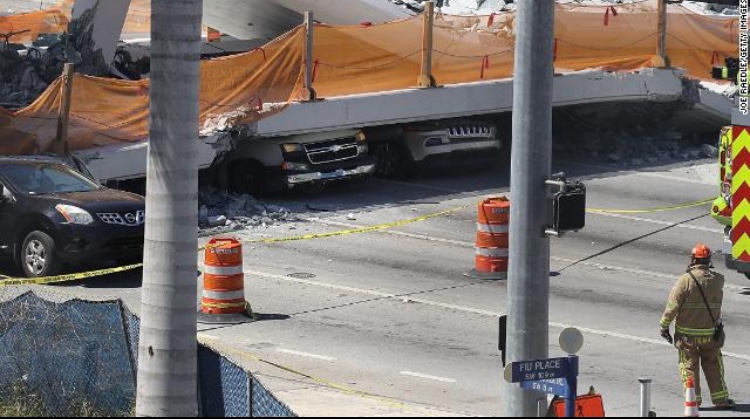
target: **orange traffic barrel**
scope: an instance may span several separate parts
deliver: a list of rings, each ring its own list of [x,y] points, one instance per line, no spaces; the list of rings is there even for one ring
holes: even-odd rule
[[[220,239],[212,239],[205,247],[205,265],[203,273],[203,289],[199,321],[206,323],[232,323],[248,321],[248,309],[249,305],[245,299],[242,245],[239,240],[231,238],[224,238]]]
[[[508,270],[510,202],[506,197],[497,197],[483,200],[478,205],[478,213],[475,252],[475,268],[466,274],[470,277],[482,279],[506,279]]]

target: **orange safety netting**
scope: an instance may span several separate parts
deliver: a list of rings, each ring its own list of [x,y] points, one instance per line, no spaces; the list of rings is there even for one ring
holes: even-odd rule
[[[60,34],[66,31],[70,20],[72,4],[74,0],[65,0],[54,8],[27,13],[5,16],[0,16],[0,34],[4,34],[15,33],[25,31],[11,37],[10,42],[14,43],[27,44],[37,40],[39,34]]]
[[[313,72],[314,86],[319,98],[409,88],[416,85],[421,65],[423,23],[422,16],[394,22],[368,26],[344,26],[316,25],[314,37]],[[261,111],[263,104],[284,104],[301,99],[305,60],[305,29],[298,27],[258,50],[236,56],[203,62],[200,111],[202,129],[219,122],[244,123],[259,119],[270,113],[268,109]],[[601,7],[558,4],[556,9],[555,48],[555,69],[560,72],[599,68],[614,71],[629,71],[651,66],[656,55],[657,29],[656,0],[650,0],[635,4]],[[514,53],[515,16],[512,12],[487,16],[436,16],[433,73],[438,84],[451,84],[512,77]],[[75,80],[69,136],[73,150],[120,142],[138,142],[148,137],[148,81],[133,82],[77,76]],[[737,17],[712,17],[695,14],[680,6],[669,5],[668,52],[672,66],[685,69],[691,78],[710,79],[712,65],[722,63],[725,57],[738,55]],[[0,115],[0,154],[46,150],[55,135],[60,99],[60,81],[54,84],[32,105],[9,116]]]

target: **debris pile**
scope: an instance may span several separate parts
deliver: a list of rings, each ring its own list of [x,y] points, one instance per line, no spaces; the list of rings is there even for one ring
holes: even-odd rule
[[[250,195],[244,194],[240,195],[227,193],[211,188],[201,188],[199,195],[199,226],[201,230],[200,236],[218,234],[254,227],[266,228],[277,225],[281,222],[294,220],[292,214],[286,208],[266,204]]]
[[[685,135],[677,131],[649,132],[639,127],[631,131],[623,130],[609,130],[601,128],[554,138],[553,149],[556,155],[584,160],[605,161],[625,166],[660,165],[704,158],[717,158],[718,150],[714,145],[717,139]]]

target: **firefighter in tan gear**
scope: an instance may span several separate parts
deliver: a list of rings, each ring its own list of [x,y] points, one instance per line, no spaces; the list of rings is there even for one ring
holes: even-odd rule
[[[666,309],[661,320],[661,335],[669,342],[674,343],[669,329],[672,322],[676,322],[674,344],[679,352],[679,362],[682,381],[685,386],[689,377],[694,380],[698,405],[701,405],[700,372],[701,363],[711,394],[711,398],[715,406],[720,409],[734,409],[736,404],[729,398],[729,394],[725,381],[723,360],[721,351],[725,338],[721,324],[721,311],[723,298],[724,276],[711,270],[711,250],[701,243],[693,248],[691,262],[686,273],[680,277],[671,292]]]

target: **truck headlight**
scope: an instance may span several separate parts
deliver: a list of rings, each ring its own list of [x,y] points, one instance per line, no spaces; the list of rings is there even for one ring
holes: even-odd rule
[[[368,152],[369,148],[367,144],[360,144],[358,145],[357,146],[358,154],[363,155],[361,154],[365,154]]]
[[[80,208],[75,206],[59,204],[55,208],[66,220],[68,223],[82,225],[88,225],[93,223],[94,219],[90,213]]]
[[[282,166],[282,169],[286,171],[301,171],[305,172],[310,170],[309,166],[307,164],[303,163],[288,162],[284,162]]]
[[[284,152],[286,153],[290,153],[299,152],[303,151],[302,146],[303,145],[297,144],[282,144],[281,146]]]

